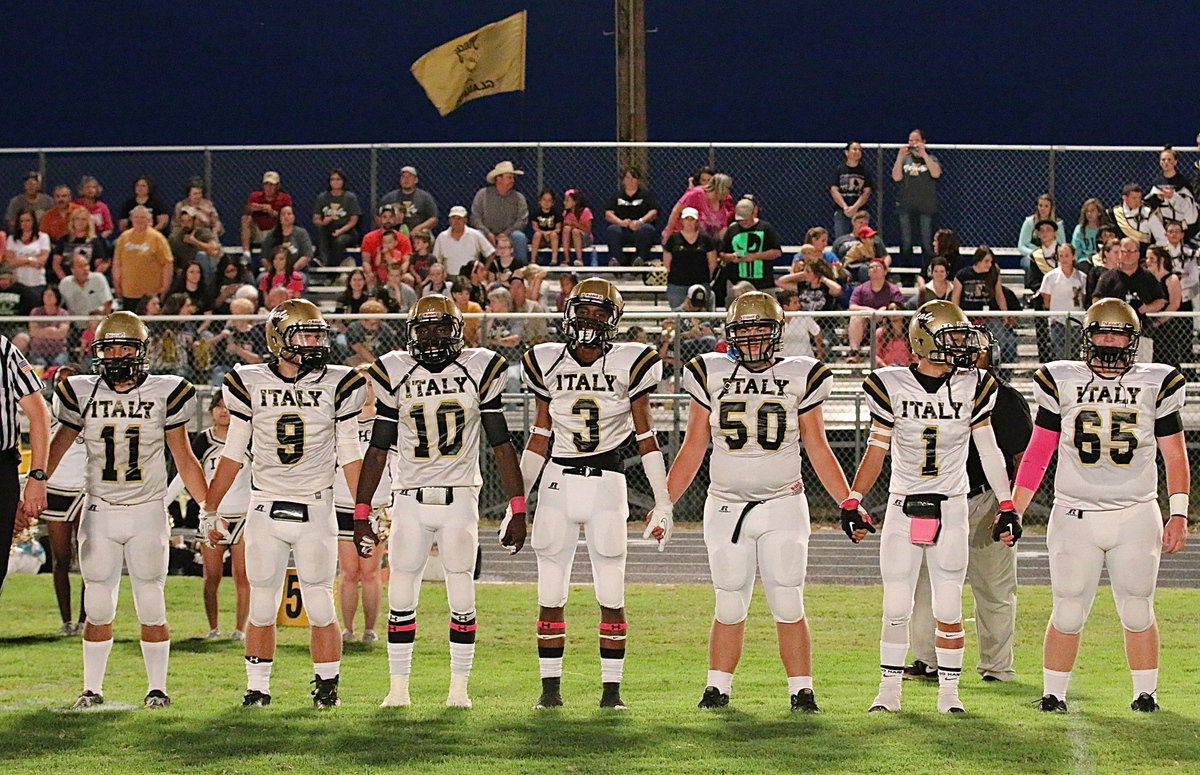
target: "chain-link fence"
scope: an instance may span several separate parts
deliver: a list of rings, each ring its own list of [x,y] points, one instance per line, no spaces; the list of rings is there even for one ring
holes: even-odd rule
[[[839,144],[593,143],[486,143],[467,146],[432,144],[151,148],[0,149],[0,181],[9,180],[15,193],[26,170],[42,170],[48,189],[59,182],[75,187],[83,175],[95,175],[106,189],[103,198],[114,212],[132,192],[132,180],[145,173],[157,180],[159,196],[171,204],[184,197],[187,180],[202,177],[226,227],[225,244],[237,244],[238,220],[248,193],[260,188],[263,171],[276,170],[295,202],[299,224],[310,225],[314,200],[325,188],[329,169],[340,168],[368,214],[387,192],[397,188],[400,167],[413,164],[420,172],[420,185],[437,199],[442,218],[453,204],[468,205],[494,164],[507,158],[526,173],[517,184],[532,204],[542,187],[584,191],[601,231],[603,207],[617,187],[619,158],[638,159],[665,212],[701,166],[712,166],[733,176],[735,194],[753,192],[763,204],[763,217],[775,225],[787,244],[799,244],[809,226],[833,226],[834,205],[829,192],[834,172],[844,159]],[[1059,215],[1071,229],[1086,198],[1097,197],[1110,207],[1118,203],[1121,186],[1128,182],[1148,183],[1159,175],[1157,147],[930,146],[945,171],[938,183],[939,225],[956,230],[966,245],[1014,246],[1023,219],[1034,211],[1035,198],[1046,191],[1057,197]],[[865,144],[862,165],[876,179],[876,190],[868,206],[891,244],[898,242],[897,185],[890,179],[898,145]],[[1198,153],[1180,153],[1179,170],[1189,176]]]
[[[907,313],[854,313],[813,313],[820,333],[807,341],[793,336],[790,329],[784,332],[783,353],[792,355],[814,346],[834,372],[834,388],[822,409],[828,439],[849,478],[864,454],[870,419],[860,384],[868,371],[878,366],[910,362],[905,336]],[[695,353],[719,347],[723,313],[665,313],[644,311],[628,311],[622,323],[639,326],[648,342],[660,343],[666,376],[651,400],[652,419],[669,462],[679,449],[687,423],[690,398],[681,390],[679,366]],[[1021,312],[1012,313],[971,313],[995,335],[998,373],[1033,403],[1033,371],[1049,360],[1078,357],[1080,314]],[[1195,330],[1200,324],[1200,313],[1168,313],[1147,317],[1138,360],[1172,363],[1193,383],[1200,369]],[[511,363],[504,400],[508,422],[519,445],[533,421],[533,398],[521,385],[518,364]],[[165,337],[194,330],[197,325],[208,321],[208,329],[186,341],[202,342],[223,330],[227,316],[193,318],[164,316],[150,319],[152,353]],[[622,450],[628,471],[631,515],[643,515],[653,501],[632,442]],[[1182,417],[1188,446],[1194,458],[1200,448],[1200,385],[1188,384]],[[489,451],[481,454],[485,473],[481,505],[484,515],[499,516],[506,503]],[[699,521],[708,480],[707,459],[677,510],[677,520]],[[806,464],[805,484],[815,519],[834,519],[835,506]],[[213,390],[214,374],[193,359],[177,373],[193,380],[205,395]],[[865,347],[858,362],[852,362],[847,338],[852,318],[863,320]],[[23,328],[38,318],[9,318],[4,321],[5,332],[27,350],[31,344]],[[1051,486],[1049,476],[1030,515],[1034,521],[1046,518]],[[691,339],[663,333],[682,330],[681,318],[695,321],[705,335]],[[886,467],[867,502],[872,508],[882,505],[889,471]],[[546,318],[553,339],[557,315],[523,314],[511,318]],[[208,413],[201,411],[192,428],[198,432],[209,423]],[[789,325],[808,323],[809,314],[790,315]],[[338,327],[360,317],[330,315]],[[402,326],[403,316],[380,316]],[[483,316],[482,329],[495,317]],[[86,318],[62,318],[84,322]],[[1191,489],[1198,490],[1194,476]]]

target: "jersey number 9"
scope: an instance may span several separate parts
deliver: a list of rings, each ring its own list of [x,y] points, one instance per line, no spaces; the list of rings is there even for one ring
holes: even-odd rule
[[[301,461],[304,454],[305,430],[303,419],[298,413],[283,413],[278,419],[276,425],[277,449],[277,455],[280,462],[285,465],[293,465]]]

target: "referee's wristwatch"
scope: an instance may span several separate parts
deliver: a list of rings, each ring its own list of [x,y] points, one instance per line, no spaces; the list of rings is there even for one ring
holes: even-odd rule
[[[31,469],[28,474],[28,478],[38,481],[46,481],[48,477],[44,469]]]

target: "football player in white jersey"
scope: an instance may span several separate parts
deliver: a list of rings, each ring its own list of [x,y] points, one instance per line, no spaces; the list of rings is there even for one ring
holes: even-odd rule
[[[47,481],[47,507],[38,518],[46,523],[52,557],[53,584],[62,622],[58,635],[74,635],[82,633],[84,625],[84,588],[81,587],[79,616],[77,621],[72,617],[70,571],[79,516],[83,508],[87,463],[87,452],[82,438],[77,438],[65,453],[52,480]],[[78,364],[69,363],[61,366],[54,372],[54,384],[84,372]],[[58,417],[57,398],[52,398],[52,417]],[[52,436],[59,428],[58,420],[52,420]]]
[[[938,711],[953,713],[966,712],[958,695],[964,643],[961,600],[968,559],[968,490],[967,459],[970,440],[975,442],[984,476],[998,498],[1004,523],[1017,522],[1004,458],[989,423],[997,392],[995,378],[974,368],[979,356],[988,346],[985,334],[971,325],[960,308],[950,302],[934,300],[919,307],[909,324],[910,347],[919,360],[916,365],[887,367],[873,371],[862,384],[873,422],[866,450],[849,497],[842,507],[843,528],[855,543],[875,529],[859,515],[860,502],[879,476],[886,455],[891,452],[891,477],[880,550],[880,566],[884,589],[880,660],[882,674],[879,691],[869,710],[897,711],[901,704],[901,682],[908,646],[908,625],[914,602],[915,585],[924,559],[931,579],[932,606],[937,628],[935,643],[939,678]]]
[[[355,640],[354,625],[361,591],[364,625],[361,641],[367,643],[379,641],[376,629],[382,592],[380,552],[373,547],[365,556],[361,555],[354,540],[353,516],[355,507],[355,494],[349,491],[342,476],[335,479],[334,499],[338,528],[339,601],[343,626],[341,636],[344,643]],[[364,457],[368,449],[376,414],[374,393],[368,368],[366,364],[355,367],[366,379],[366,395],[362,411],[358,419],[358,437]],[[373,530],[388,513],[392,502],[391,474],[385,468],[370,503]]]
[[[149,684],[145,707],[167,707],[170,703],[166,683],[170,646],[163,589],[168,568],[169,527],[163,503],[168,484],[164,446],[169,449],[192,498],[202,504],[207,492],[202,471],[190,448],[185,426],[194,413],[196,388],[180,377],[149,375],[146,370],[148,331],[136,314],[122,311],[107,316],[97,327],[92,352],[95,375],[72,376],[56,385],[57,418],[61,425],[51,444],[48,473],[53,474],[78,435],[82,436],[87,453],[87,497],[79,528],[80,571],[85,581],[87,623],[84,633],[84,690],[74,707],[85,708],[103,703],[103,681],[112,644],[112,622],[115,616],[123,563],[128,570],[136,611],[141,627],[141,647]]]
[[[435,293],[419,300],[409,312],[407,351],[392,351],[373,363],[369,373],[375,384],[377,414],[360,481],[354,518],[356,542],[362,552],[373,547],[376,537],[369,518],[377,483],[382,479],[390,447],[397,449],[393,477],[394,500],[389,541],[389,590],[388,649],[390,688],[383,707],[409,706],[409,681],[416,628],[416,612],[423,571],[433,543],[438,544],[449,607],[450,686],[446,702],[449,707],[471,708],[467,687],[474,656],[476,625],[474,575],[478,544],[478,501],[482,478],[479,456],[481,428],[493,452],[503,486],[511,501],[500,541],[515,553],[525,543],[525,495],[518,462],[499,398],[506,382],[507,364],[499,354],[482,348],[464,348],[462,314],[451,299]]]
[[[833,374],[822,362],[808,356],[776,357],[784,330],[784,314],[776,298],[760,291],[739,296],[729,307],[725,321],[729,353],[704,353],[686,364],[682,385],[692,398],[686,436],[667,478],[672,501],[678,500],[698,472],[711,438],[710,482],[704,513],[704,536],[717,599],[710,641],[708,683],[698,707],[717,708],[728,705],[734,671],[741,655],[745,624],[757,570],[761,574],[767,601],[775,622],[793,711],[818,712],[812,681],[810,641],[803,596],[810,528],[807,500],[803,490],[801,442],[826,490],[840,505],[850,494],[846,477],[828,444],[820,407],[831,391]]]
[[[667,493],[665,461],[650,423],[649,396],[661,380],[662,364],[654,347],[639,343],[613,342],[624,303],[616,287],[605,279],[589,278],[576,285],[564,306],[562,330],[567,344],[549,343],[533,346],[523,357],[523,380],[536,398],[536,417],[520,464],[527,489],[542,475],[531,539],[537,557],[539,610],[537,632],[542,693],[537,708],[561,706],[560,684],[566,627],[564,612],[580,526],[584,527],[596,598],[600,607],[601,707],[626,708],[620,696],[627,628],[624,610],[624,574],[626,558],[627,490],[618,448],[634,435],[656,503],[645,532],[657,539],[661,550],[670,536],[673,507]]]
[[[1184,405],[1185,379],[1175,367],[1159,363],[1135,364],[1141,326],[1135,310],[1123,300],[1109,298],[1094,303],[1086,313],[1081,361],[1053,361],[1035,372],[1035,395],[1038,406],[1034,432],[1017,473],[1014,501],[1022,514],[1040,484],[1053,453],[1057,451],[1053,506],[1047,532],[1053,607],[1044,642],[1044,695],[1039,705],[1043,712],[1065,711],[1067,689],[1083,630],[1103,568],[1107,566],[1116,608],[1124,631],[1125,651],[1132,674],[1134,711],[1157,711],[1158,635],[1153,602],[1161,552],[1174,553],[1184,546],[1187,530],[1190,471],[1180,412]],[[1162,454],[1169,497],[1169,516],[1165,529],[1157,500],[1157,452]],[[1008,543],[1011,534],[1000,535]]]
[[[250,584],[250,609],[246,637],[247,692],[242,701],[245,708],[270,704],[270,678],[275,650],[276,618],[290,555],[294,557],[300,588],[311,629],[310,644],[316,687],[311,694],[317,709],[337,706],[341,650],[333,593],[337,562],[337,529],[331,493],[335,476],[344,475],[350,490],[356,490],[362,457],[356,421],[365,397],[364,377],[348,367],[329,364],[329,327],[316,306],[305,299],[289,299],[276,306],[269,315],[264,332],[272,357],[268,363],[239,365],[226,375],[223,391],[232,418],[224,450],[210,489],[210,512],[204,517],[210,539],[217,540],[229,531],[222,500],[242,467],[248,445],[252,449],[250,498],[244,534],[247,571]]]

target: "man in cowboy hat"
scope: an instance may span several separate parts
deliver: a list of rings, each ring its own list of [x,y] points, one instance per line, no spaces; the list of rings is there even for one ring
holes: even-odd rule
[[[483,233],[494,246],[498,235],[507,234],[511,237],[515,257],[523,262],[528,262],[528,241],[524,230],[528,220],[528,205],[524,195],[514,189],[516,176],[525,174],[522,170],[515,169],[511,161],[501,161],[486,175],[488,186],[481,188],[475,195],[471,206],[470,225]]]

